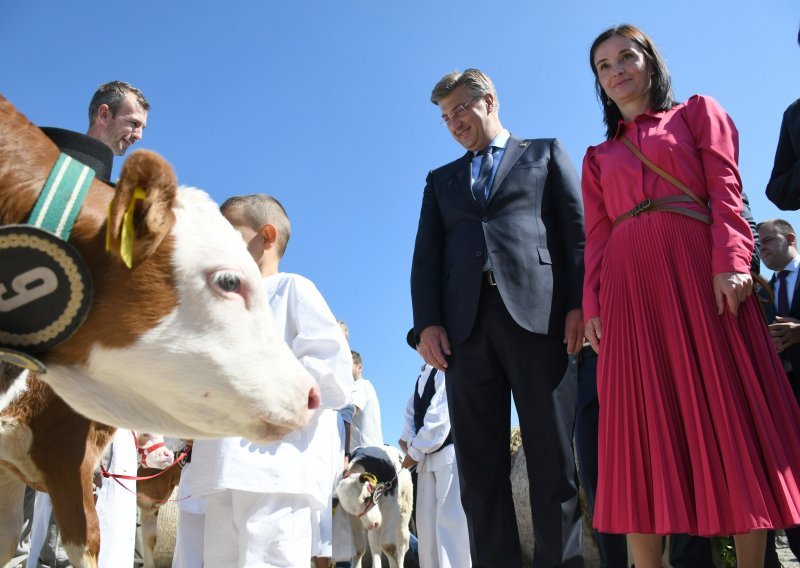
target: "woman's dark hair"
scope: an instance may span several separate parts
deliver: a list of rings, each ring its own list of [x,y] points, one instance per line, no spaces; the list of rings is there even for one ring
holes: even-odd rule
[[[613,138],[617,131],[619,122],[622,118],[621,112],[615,103],[607,96],[600,83],[597,70],[594,63],[595,52],[601,43],[616,35],[624,37],[636,43],[642,50],[650,66],[651,74],[650,109],[657,111],[668,110],[677,104],[672,91],[670,75],[666,63],[650,38],[641,30],[630,24],[623,24],[606,29],[594,41],[590,49],[589,60],[590,66],[595,77],[595,86],[597,95],[603,108],[607,139]]]

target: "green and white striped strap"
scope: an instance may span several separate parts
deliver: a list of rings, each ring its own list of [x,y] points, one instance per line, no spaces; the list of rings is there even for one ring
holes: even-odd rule
[[[94,170],[65,154],[61,153],[51,171],[44,187],[41,192],[32,212],[26,222],[31,225],[50,231],[63,240],[68,240],[71,231],[78,213],[84,200],[89,187],[95,176]]]

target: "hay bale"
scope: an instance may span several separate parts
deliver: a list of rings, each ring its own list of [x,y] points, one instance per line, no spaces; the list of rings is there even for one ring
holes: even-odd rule
[[[519,428],[514,426],[511,431],[510,441],[511,453],[511,471],[510,476],[522,554],[523,568],[528,568],[532,566],[534,549],[533,532],[529,494],[529,487],[526,461]],[[600,566],[599,553],[593,532],[591,528],[591,520],[586,513],[585,501],[581,490],[581,502],[584,520],[583,526],[582,553],[584,560],[585,568],[596,568]]]
[[[159,510],[158,519],[158,534],[155,551],[155,560],[156,568],[171,568],[175,545],[178,519],[178,507],[176,501],[178,488],[176,487],[173,491],[169,501],[163,504]]]

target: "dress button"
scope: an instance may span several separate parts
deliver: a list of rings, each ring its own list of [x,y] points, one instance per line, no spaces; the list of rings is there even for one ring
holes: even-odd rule
[[[475,257],[478,258],[482,256],[482,251],[479,250],[475,252]]]

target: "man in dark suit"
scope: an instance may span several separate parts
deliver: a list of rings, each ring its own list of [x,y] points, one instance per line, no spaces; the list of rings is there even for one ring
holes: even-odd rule
[[[522,564],[509,477],[510,470],[509,439],[511,392],[516,403],[527,462],[534,533],[534,567],[583,567],[580,551],[581,523],[572,446],[576,385],[575,373],[567,373],[568,352],[577,353],[583,345],[581,299],[584,241],[583,210],[577,173],[560,143],[554,139],[518,139],[502,127],[498,115],[499,100],[490,78],[477,69],[445,75],[434,88],[430,99],[441,108],[442,119],[455,140],[469,151],[464,156],[429,173],[424,191],[411,275],[412,301],[419,352],[428,363],[448,373],[446,385],[464,507],[468,520],[473,567],[516,568]]]
[[[800,401],[800,293],[798,293],[800,261],[796,233],[789,223],[781,219],[775,219],[758,223],[758,234],[761,245],[761,259],[765,266],[774,272],[770,282],[775,294],[774,302],[765,304],[765,310],[773,342],[780,356],[796,398]],[[800,560],[800,526],[785,530],[793,554]],[[768,541],[768,560],[775,541],[771,537]]]

